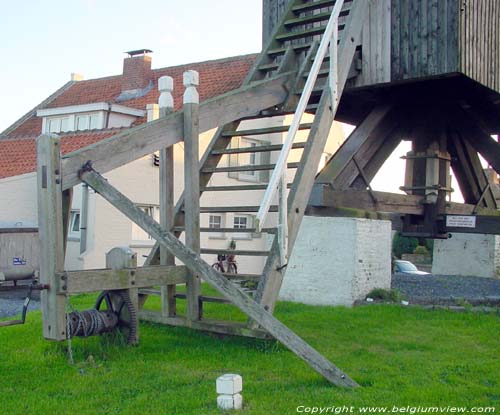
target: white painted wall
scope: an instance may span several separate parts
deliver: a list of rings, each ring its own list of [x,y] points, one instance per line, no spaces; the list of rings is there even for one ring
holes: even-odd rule
[[[391,280],[391,222],[365,219],[310,217],[306,216],[302,222],[294,250],[289,262],[279,299],[315,305],[339,305],[352,306],[356,300],[362,300],[372,289],[379,288],[389,289]]]
[[[34,224],[38,224],[37,203],[37,182],[36,173],[29,173],[22,175],[0,179],[0,221],[27,222]]]
[[[500,278],[500,236],[494,235],[453,233],[449,239],[443,240],[435,240],[432,271],[433,274],[441,275],[472,276],[491,278]]]

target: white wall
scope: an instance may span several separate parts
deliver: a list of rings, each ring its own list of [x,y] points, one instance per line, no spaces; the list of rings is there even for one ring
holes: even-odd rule
[[[33,224],[38,224],[37,201],[37,183],[36,172],[22,175],[0,179],[0,221],[27,222]]]
[[[352,306],[356,300],[362,300],[372,289],[379,288],[390,289],[391,275],[391,223],[387,221],[350,218],[306,217],[302,222],[293,253],[290,258],[280,294],[282,300],[318,305],[339,305]]]
[[[500,258],[500,237],[495,235],[453,233],[449,239],[443,240],[435,240],[432,271],[433,274],[442,275],[473,276],[491,278],[500,278],[499,266]]]

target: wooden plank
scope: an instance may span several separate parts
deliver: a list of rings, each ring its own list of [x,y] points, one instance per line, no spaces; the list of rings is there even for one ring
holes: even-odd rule
[[[284,126],[271,127],[252,129],[247,130],[231,131],[224,133],[224,137],[233,137],[237,136],[238,137],[245,136],[264,135],[278,133],[287,132],[290,127],[286,125],[282,125]],[[299,130],[303,130],[310,129],[312,123],[304,123],[299,126]]]
[[[141,210],[132,202],[114,188],[101,176],[91,169],[80,172],[80,178],[94,189],[107,201],[144,230],[165,247],[189,268],[194,275],[202,275],[204,280],[223,295],[277,339],[324,377],[335,385],[347,387],[356,387],[359,385],[273,316],[262,306],[258,304],[249,296],[205,262],[194,252],[182,244],[173,233],[164,231],[159,224]]]
[[[179,111],[154,121],[132,128],[87,147],[65,155],[62,160],[63,182],[63,189],[68,189],[79,183],[78,172],[85,163],[90,160],[95,168],[104,173],[159,150],[170,146],[182,140],[183,130],[183,112]],[[287,91],[285,85],[292,75],[289,73],[253,83],[203,102],[200,106],[200,111],[199,131],[203,132],[245,117],[257,115],[260,111],[280,104],[287,98]]]
[[[475,227],[452,227],[446,226],[446,218],[444,222],[443,232],[450,233],[462,233],[485,234],[489,234],[500,235],[500,217],[496,216],[478,216],[475,215],[471,216],[475,221]]]
[[[269,251],[249,250],[236,250],[220,249],[216,249],[202,248],[201,251],[202,254],[211,254],[215,255],[222,254],[228,255],[247,256],[267,256],[269,253]]]
[[[321,97],[307,143],[300,162],[300,166],[296,173],[294,181],[288,197],[288,219],[289,229],[288,236],[289,252],[291,252],[307,205],[316,174],[317,168],[329,135],[330,129],[335,116],[330,107],[331,100],[330,89],[326,88]],[[362,1],[354,1],[346,25],[346,32],[339,46],[338,93],[341,97],[356,47],[361,41],[361,30],[367,17],[367,10],[366,3]],[[275,237],[270,254],[265,265],[263,277],[259,283],[255,297],[258,302],[272,312],[278,297],[285,271],[279,264],[279,248]]]
[[[106,290],[116,290],[136,288],[145,288],[157,285],[168,285],[185,283],[188,272],[186,266],[178,266],[163,265],[159,266],[151,266],[116,270],[110,269],[101,269],[77,271],[68,271],[63,274],[66,277],[67,285],[66,291],[61,288],[60,292],[72,294],[83,293],[88,293]]]
[[[156,312],[147,310],[143,310],[138,314],[141,320],[178,327],[184,327],[212,333],[263,339],[269,339],[273,338],[265,330],[254,330],[247,328],[244,323],[231,322],[206,319],[196,321],[192,321],[183,317],[165,317]]]
[[[200,179],[199,156],[199,97],[195,87],[198,83],[198,73],[192,71],[184,72],[184,84],[186,88],[184,95],[184,189],[185,235],[186,247],[191,250],[198,256],[200,253]],[[187,305],[186,310],[186,317],[191,320],[196,320],[200,319],[199,297],[201,294],[201,284],[200,275],[195,273],[189,273],[186,282]]]
[[[362,146],[383,122],[389,117],[393,106],[389,104],[385,104],[375,107],[372,111],[363,121],[351,134],[337,151],[318,175],[315,182],[328,184],[333,182],[338,176],[348,165],[352,160],[352,156],[357,153]]]
[[[329,207],[337,209],[351,208],[367,211],[420,215],[424,215],[424,196],[412,195],[406,195],[393,193],[374,191],[372,196],[367,190],[350,190],[336,191],[326,186],[322,186],[314,189],[308,206],[315,207]],[[468,215],[474,213],[475,205],[450,202],[446,202],[446,214],[453,214]],[[375,196],[377,202],[374,201],[373,196]],[[492,211],[488,213],[496,213],[496,211]]]
[[[49,285],[50,289],[41,291],[41,306],[43,321],[43,334],[46,339],[53,340],[66,340],[66,315],[65,308],[66,300],[65,296],[58,293],[61,282],[57,275],[64,271],[64,238],[63,211],[61,180],[60,138],[53,135],[41,135],[37,141],[37,177],[38,199],[38,216],[40,247],[40,283]]]
[[[250,147],[230,148],[223,150],[216,150],[211,153],[213,154],[236,154],[253,153],[275,151],[280,151],[284,147],[280,144],[273,145],[261,145]],[[299,142],[292,145],[292,149],[303,149],[307,143],[303,142]],[[282,130],[284,132],[288,131],[288,127]]]

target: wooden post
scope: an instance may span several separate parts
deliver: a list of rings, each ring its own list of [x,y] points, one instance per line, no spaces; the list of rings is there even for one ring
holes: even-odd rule
[[[67,339],[66,328],[65,295],[59,293],[64,290],[65,282],[60,279],[64,269],[64,251],[65,247],[62,192],[61,179],[61,164],[60,141],[59,137],[55,135],[41,135],[37,141],[37,176],[38,198],[38,216],[40,247],[40,283],[49,285],[49,289],[41,291],[41,305],[43,320],[43,334],[46,339],[53,340],[63,340]],[[72,197],[68,197],[69,203]]]
[[[200,205],[199,198],[200,192],[199,185],[200,181],[199,176],[199,97],[196,87],[199,83],[199,74],[195,71],[185,71],[183,78],[185,89],[183,100],[184,108],[184,162],[185,202],[184,206],[185,212],[185,240],[186,246],[199,256],[200,253]],[[191,320],[197,320],[200,318],[199,309],[199,297],[201,293],[201,282],[198,275],[190,273],[187,279],[186,289],[187,295],[187,318]]]
[[[127,269],[125,268],[132,269],[137,268],[137,254],[133,252],[130,248],[126,247],[117,247],[110,250],[106,255],[106,268],[114,270]],[[139,310],[139,303],[138,288],[131,288],[127,290],[137,313]],[[139,328],[137,325],[137,330],[135,339],[137,344],[139,340]]]
[[[174,225],[174,147],[170,146],[160,150],[160,163],[159,167],[160,181],[160,225],[167,231],[171,232]],[[158,88],[160,92],[159,101],[159,117],[165,117],[174,111],[174,102],[172,94],[174,86],[173,78],[168,76],[162,76],[158,82]],[[176,285],[161,286],[161,295],[162,315],[172,317],[176,315]],[[160,265],[175,265],[175,257],[166,250],[165,246],[160,246]]]

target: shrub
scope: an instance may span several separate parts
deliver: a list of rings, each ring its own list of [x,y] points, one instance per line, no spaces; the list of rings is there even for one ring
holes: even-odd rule
[[[401,293],[397,290],[393,289],[389,290],[378,288],[374,289],[368,293],[367,298],[371,298],[375,300],[377,300],[389,302],[400,302],[402,299]]]
[[[429,253],[428,249],[425,246],[419,245],[414,250],[413,254],[422,255],[428,255]]]

